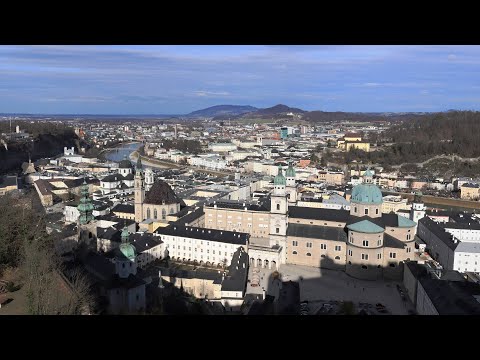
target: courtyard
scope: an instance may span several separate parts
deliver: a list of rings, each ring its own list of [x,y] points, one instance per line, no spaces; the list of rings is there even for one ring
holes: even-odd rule
[[[392,315],[407,315],[409,309],[414,308],[408,301],[403,301],[396,287],[400,282],[385,280],[371,281],[355,279],[349,276],[343,271],[324,269],[303,266],[287,265],[281,265],[280,272],[283,281],[297,281],[300,285],[300,300],[314,303],[322,300],[329,301],[351,301],[355,303],[383,304],[389,311]]]

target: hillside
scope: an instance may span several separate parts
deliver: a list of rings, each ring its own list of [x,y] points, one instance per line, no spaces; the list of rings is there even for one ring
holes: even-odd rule
[[[185,116],[188,117],[207,117],[212,118],[210,117],[225,116],[234,116],[258,110],[257,108],[251,106],[229,105],[219,105],[211,107],[204,109],[198,110],[190,113]]]
[[[279,104],[272,107],[258,110],[253,114],[251,115],[257,115],[261,116],[266,115],[273,115],[290,113],[301,114],[305,113],[305,111],[297,108],[292,108],[282,104]]]
[[[371,142],[386,143],[394,144],[375,151],[367,153],[355,149],[346,153],[326,154],[326,161],[336,161],[342,163],[350,163],[353,159],[365,163],[379,164],[388,167],[394,164],[408,166],[414,172],[418,172],[418,164],[435,157],[458,155],[458,159],[454,162],[448,159],[442,159],[422,166],[430,170],[430,173],[435,172],[433,167],[438,168],[438,173],[447,172],[451,175],[471,176],[478,175],[480,164],[476,158],[480,157],[480,139],[478,135],[480,131],[480,112],[462,111],[453,111],[419,116],[420,115],[405,116],[404,120],[379,135],[377,139],[370,139]]]

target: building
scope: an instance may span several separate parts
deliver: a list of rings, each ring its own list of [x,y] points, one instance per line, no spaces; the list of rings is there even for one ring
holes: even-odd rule
[[[135,221],[140,223],[146,219],[162,220],[162,221],[166,222],[167,216],[176,213],[180,211],[181,200],[177,197],[175,193],[166,182],[158,180],[151,185],[150,190],[146,193],[145,186],[145,179],[142,168],[141,157],[139,157],[137,163],[135,179],[135,202],[134,206],[135,212]]]
[[[420,315],[480,315],[480,285],[476,283],[466,281],[458,272],[439,270],[433,268],[427,264],[423,265],[415,262],[406,262],[404,269],[404,275],[403,280],[408,296],[416,308],[416,312]]]
[[[382,213],[392,213],[390,212],[396,213],[400,210],[410,210],[411,206],[407,203],[407,198],[403,199],[400,195],[397,196],[393,195],[383,196],[382,209]]]
[[[237,150],[237,146],[235,144],[231,143],[210,143],[208,146],[209,150],[212,152],[226,152],[233,151]]]
[[[159,227],[154,233],[165,243],[165,247],[169,257],[173,260],[177,260],[195,262],[201,264],[219,266],[230,265],[234,252],[242,245],[247,252],[250,234],[194,227],[174,224],[165,227]]]
[[[473,241],[461,241],[456,237],[447,231],[444,227],[452,228],[452,225],[435,223],[430,217],[426,216],[419,221],[418,231],[418,235],[426,244],[426,250],[445,270],[455,270],[461,272],[480,272],[480,243]]]
[[[337,148],[339,148],[345,151],[349,151],[349,150],[354,148],[360,150],[364,150],[362,151],[369,152],[370,150],[370,144],[367,142],[362,141],[362,137],[360,135],[356,134],[345,134],[344,138],[342,139],[337,140]]]
[[[480,195],[479,192],[480,188],[479,184],[469,183],[464,183],[461,187],[461,199],[474,200],[478,200]]]
[[[18,185],[17,176],[10,176],[6,175],[4,176],[0,176],[0,196],[4,195],[9,192],[18,189]]]

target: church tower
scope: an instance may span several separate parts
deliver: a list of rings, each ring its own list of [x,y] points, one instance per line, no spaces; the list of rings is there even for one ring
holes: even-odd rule
[[[286,233],[287,229],[287,218],[288,204],[286,192],[286,179],[283,175],[281,165],[278,169],[278,175],[274,179],[274,189],[271,195],[270,234],[270,245],[277,245],[285,246]]]
[[[135,201],[134,205],[135,211],[135,220],[138,224],[144,220],[143,215],[143,205],[145,196],[144,181],[141,159],[140,154],[137,161],[136,170],[134,184],[134,195]]]
[[[115,264],[116,274],[121,278],[128,278],[131,274],[136,275],[137,271],[136,255],[136,251],[134,246],[129,243],[129,234],[128,230],[125,226],[121,234],[121,243],[119,247],[115,252]]]
[[[145,192],[148,192],[151,188],[154,183],[154,174],[150,167],[145,170]]]
[[[287,167],[285,178],[286,176],[286,193],[287,195],[288,203],[292,205],[296,203],[297,199],[297,191],[295,177],[296,179],[296,173],[294,168],[293,167],[291,162],[290,161],[288,169]]]
[[[424,204],[422,200],[422,193],[420,192],[416,192],[414,198],[414,202],[413,202],[410,214],[410,220],[414,221],[417,223],[421,218],[425,217],[426,210],[426,206]]]
[[[89,191],[88,186],[84,178],[83,184],[81,188],[81,198],[79,204],[77,208],[80,214],[79,221],[80,225],[84,225],[88,223],[93,220],[93,214],[92,214],[94,207],[91,200],[89,196]]]

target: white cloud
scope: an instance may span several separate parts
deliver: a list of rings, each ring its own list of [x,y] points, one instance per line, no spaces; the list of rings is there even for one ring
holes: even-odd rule
[[[194,92],[195,95],[201,97],[215,97],[224,96],[228,96],[231,94],[228,92],[223,91],[221,92],[207,91],[203,91],[199,90]]]

